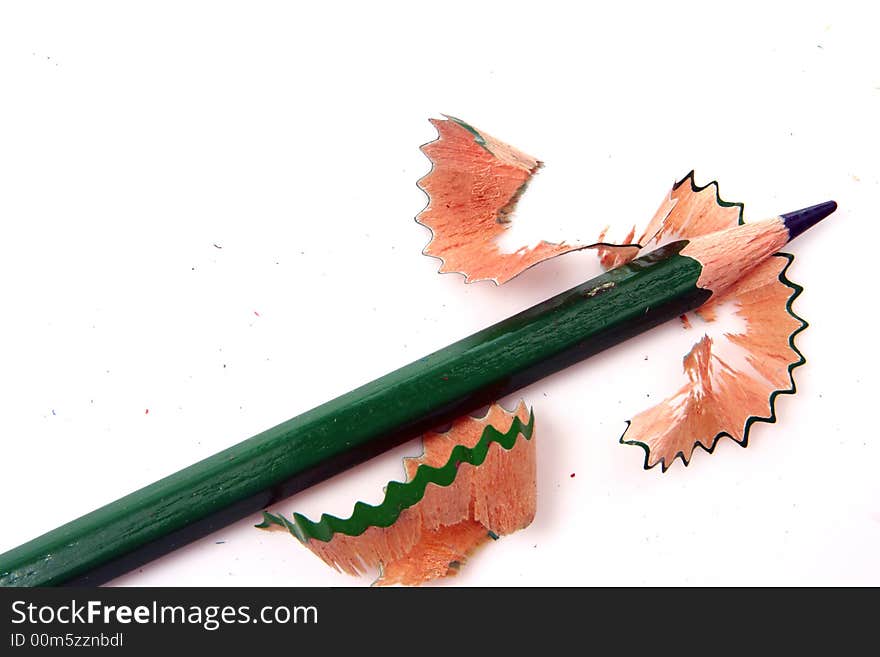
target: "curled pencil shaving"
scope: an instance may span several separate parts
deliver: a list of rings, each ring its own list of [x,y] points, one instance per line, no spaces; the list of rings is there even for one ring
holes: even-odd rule
[[[720,349],[706,334],[684,358],[683,365],[688,381],[676,393],[659,404],[635,416],[621,440],[626,443],[640,445],[646,449],[645,468],[659,464],[665,471],[677,457],[687,465],[697,445],[711,452],[719,438],[726,435],[745,447],[750,424],[756,420],[775,421],[773,402],[776,394],[795,391],[790,370],[804,361],[790,338],[806,325],[796,316],[786,314],[781,318],[777,310],[780,303],[784,306],[796,295],[796,290],[783,283],[783,273],[789,262],[787,258],[774,256],[760,265],[743,279],[742,286],[731,292],[740,304],[737,313],[746,319],[747,327],[744,333],[723,335],[735,349]],[[730,352],[744,361],[736,365],[721,353]]]
[[[353,575],[375,568],[380,570],[379,585],[398,584],[414,585],[455,573],[475,549],[490,539],[522,529],[531,523],[536,509],[536,459],[532,417],[521,401],[514,413],[494,404],[483,418],[462,417],[445,433],[429,433],[423,436],[424,452],[422,456],[404,460],[408,483],[391,482],[386,489],[386,498],[377,508],[358,503],[350,519],[342,520],[324,515],[320,523],[311,523],[297,513],[293,524],[281,516],[264,513],[265,521],[261,526],[286,526],[313,552],[330,566]],[[322,523],[333,528],[320,540],[313,535],[320,534]]]
[[[674,240],[698,237],[737,226],[740,222],[743,204],[721,201],[717,182],[712,182],[702,187],[696,185],[693,170],[683,178],[675,183],[636,242],[640,247],[602,245],[596,249],[603,268],[609,269],[625,264],[638,256],[640,252],[648,252]],[[623,242],[632,242],[636,231],[634,226]],[[599,234],[599,242],[605,241],[608,227]]]
[[[454,117],[441,120],[431,119],[439,138],[421,147],[432,163],[432,170],[418,182],[429,198],[428,205],[415,219],[431,230],[432,236],[422,253],[441,260],[440,273],[457,272],[464,275],[466,282],[490,280],[500,285],[545,260],[573,251],[592,248],[597,250],[602,265],[607,269],[629,262],[645,249],[650,250],[683,235],[700,236],[736,224],[742,205],[723,203],[718,196],[716,182],[697,189],[691,173],[675,185],[639,238],[635,240],[635,226],[620,240],[608,240],[608,225],[599,234],[596,242],[588,244],[555,243],[542,241],[533,247],[524,246],[512,253],[502,253],[497,240],[509,226],[517,203],[542,163],[536,159]]]
[[[543,164],[538,160],[453,117],[442,120],[430,119],[439,133],[436,140],[421,147],[432,163],[432,170],[418,182],[429,198],[428,204],[415,220],[430,229],[433,236],[422,252],[441,260],[440,273],[457,272],[463,274],[467,282],[490,280],[498,284],[504,283],[540,261],[586,247],[561,243],[541,242],[532,248],[524,247],[513,253],[502,253],[496,241],[508,227],[517,202],[525,190],[532,176]]]
[[[746,326],[744,333],[720,333],[714,339],[707,334],[695,344],[682,361],[688,382],[664,402],[635,415],[620,442],[642,446],[646,451],[645,468],[660,464],[664,471],[679,457],[687,466],[696,447],[700,446],[711,452],[720,436],[728,435],[745,447],[750,426],[755,420],[775,421],[774,400],[777,394],[795,392],[791,370],[804,362],[792,340],[807,324],[792,311],[791,304],[802,288],[786,279],[785,272],[793,257],[780,252],[737,280],[699,280],[700,287],[720,291],[693,313],[708,323],[716,322],[720,306],[730,304]],[[598,248],[599,261],[605,269],[625,264],[642,253],[679,239],[692,239],[742,225],[743,204],[722,201],[716,181],[699,187],[692,171],[674,185],[637,241],[642,248]],[[755,229],[756,239],[770,240],[767,246],[771,252],[783,247],[788,238],[781,226],[778,234]],[[713,252],[691,253],[686,246],[681,255],[691,255],[704,264],[717,254]],[[687,314],[680,319],[685,330],[693,326]]]

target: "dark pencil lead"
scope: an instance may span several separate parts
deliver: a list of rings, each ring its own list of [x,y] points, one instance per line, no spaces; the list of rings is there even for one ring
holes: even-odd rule
[[[814,225],[834,212],[837,208],[837,203],[834,201],[829,201],[788,213],[782,214],[781,216],[789,233],[789,240],[792,240]]]

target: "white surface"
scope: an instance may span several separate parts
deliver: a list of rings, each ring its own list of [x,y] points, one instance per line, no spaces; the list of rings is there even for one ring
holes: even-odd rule
[[[522,391],[538,418],[540,504],[534,525],[481,551],[451,584],[880,584],[880,445],[876,423],[876,270],[864,255],[880,236],[880,51],[870,10],[840,3],[759,5],[603,4],[601,12],[540,3],[435,3],[417,6],[149,2],[137,10],[109,3],[5,3],[0,11],[0,276],[3,280],[0,403],[2,452],[0,552],[581,281],[593,256],[575,253],[538,267],[502,288],[435,274],[438,262],[420,255],[428,232],[411,220],[426,202],[414,182],[430,168],[417,146],[435,137],[427,117],[451,112],[547,162],[523,204],[517,226],[524,240],[592,238],[577,231],[584,218],[601,214],[614,226],[646,222],[673,181],[695,167],[698,181],[720,180],[723,198],[745,202],[749,220],[835,198],[839,213],[794,243],[791,276],[807,288],[795,307],[812,325],[797,341],[810,362],[795,372],[799,394],[778,398],[778,425],[756,424],[747,450],[725,439],[711,456],[700,450],[689,468],[642,470],[643,450],[617,444],[625,420],[668,389],[688,345],[662,343],[672,328],[635,340]],[[125,585],[364,585],[372,581],[335,574],[287,535],[253,530],[256,515],[115,581]],[[379,501],[382,482],[401,475],[400,455],[418,450],[412,445],[278,504],[280,511],[348,513],[354,500]]]

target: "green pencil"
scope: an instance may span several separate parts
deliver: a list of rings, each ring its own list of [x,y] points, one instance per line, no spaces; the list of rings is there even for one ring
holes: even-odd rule
[[[0,555],[0,584],[5,586],[96,585],[108,580],[428,430],[451,421],[615,344],[702,305],[754,266],[836,209],[834,201],[699,238],[674,242],[608,272],[171,475]]]

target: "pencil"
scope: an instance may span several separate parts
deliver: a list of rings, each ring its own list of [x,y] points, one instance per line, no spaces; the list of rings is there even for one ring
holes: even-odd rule
[[[830,202],[697,238],[672,242],[296,417],[162,479],[0,555],[0,585],[9,586],[98,585],[426,431],[449,422],[581,360],[699,306],[729,286],[750,269],[836,209],[836,203]]]

